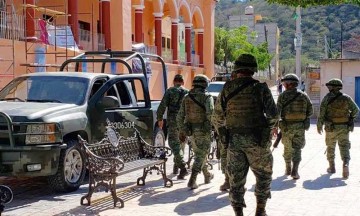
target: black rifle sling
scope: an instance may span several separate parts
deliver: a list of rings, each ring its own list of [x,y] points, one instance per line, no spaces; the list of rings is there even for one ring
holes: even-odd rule
[[[284,108],[290,104],[298,98],[301,94],[302,93],[297,92],[297,94],[292,98],[285,103],[282,107],[283,108]]]
[[[195,98],[192,94],[188,94],[191,100],[194,102],[204,110],[206,111],[206,109],[205,105],[204,105],[197,100]]]
[[[221,103],[222,108],[225,113],[226,109],[226,108],[228,101],[242,91],[242,90],[251,85],[260,82],[256,80],[251,80],[247,82],[240,86],[232,92],[226,97],[223,95],[221,99],[222,100]]]
[[[327,104],[328,105],[330,105],[332,103],[338,98],[344,94],[341,93],[335,96],[336,97],[331,98]]]

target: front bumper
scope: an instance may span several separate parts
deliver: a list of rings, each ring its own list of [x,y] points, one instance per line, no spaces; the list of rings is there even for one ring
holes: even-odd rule
[[[62,149],[66,149],[67,145],[65,144],[52,144],[50,145],[24,146],[18,147],[0,146],[0,176],[11,176],[24,177],[45,176],[54,175],[58,169],[60,153]],[[40,163],[41,167],[41,170],[32,171],[28,169],[28,165],[37,165],[38,168]]]

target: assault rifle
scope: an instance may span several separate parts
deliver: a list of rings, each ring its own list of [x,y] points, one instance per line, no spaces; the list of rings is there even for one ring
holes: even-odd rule
[[[274,143],[273,142],[273,146],[272,153],[276,147],[277,148],[282,138],[282,134],[281,130],[278,134],[276,139]]]

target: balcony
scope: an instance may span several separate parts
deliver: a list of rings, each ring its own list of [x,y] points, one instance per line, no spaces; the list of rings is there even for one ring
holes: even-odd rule
[[[81,29],[79,29],[79,45],[81,48],[82,49],[88,51],[94,51],[105,50],[105,42],[104,35],[100,33],[95,33],[87,30]]]
[[[24,21],[24,17],[20,15],[8,13],[5,11],[0,11],[0,38],[8,39],[13,40],[22,40],[24,37],[25,30]]]

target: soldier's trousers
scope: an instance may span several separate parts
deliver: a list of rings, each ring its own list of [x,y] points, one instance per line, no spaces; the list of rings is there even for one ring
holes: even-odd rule
[[[286,163],[295,162],[300,162],[301,160],[301,151],[302,149],[305,145],[305,131],[304,129],[300,129],[292,130],[288,129],[287,131],[283,131],[282,134],[282,142],[284,146],[284,152],[283,156]]]
[[[183,146],[180,141],[179,138],[179,132],[176,126],[170,125],[169,124],[168,131],[168,143],[170,148],[171,148],[174,155],[174,163],[177,167],[181,168],[185,166],[185,163],[183,157],[184,153],[183,150]]]
[[[218,145],[220,149],[220,155],[221,165],[221,169],[223,174],[227,175],[227,170],[226,172],[227,168],[226,169],[227,165],[227,149],[225,149],[223,144],[218,139],[218,142],[220,142]]]
[[[338,142],[341,158],[343,162],[349,162],[350,160],[350,152],[351,144],[349,138],[349,131],[346,126],[345,128],[338,127],[340,128],[336,128],[331,131],[326,131],[325,139],[327,148],[327,160],[332,163],[335,159],[335,151],[336,143]]]
[[[192,172],[195,173],[200,173],[202,170],[205,174],[207,171],[207,156],[210,150],[211,144],[211,130],[207,131],[203,129],[199,128],[199,129],[195,128],[194,130],[193,128],[193,133],[191,138],[193,151],[194,153],[194,161],[192,167]]]
[[[244,198],[245,190],[244,186],[246,182],[247,175],[250,167],[256,178],[255,195],[259,203],[266,203],[267,199],[271,197],[271,191],[270,193],[272,177],[273,158],[270,149],[271,142],[267,147],[260,147],[258,138],[251,134],[230,134],[231,139],[229,145],[227,159],[227,169],[229,177],[230,188],[229,197],[233,207],[246,207]]]

